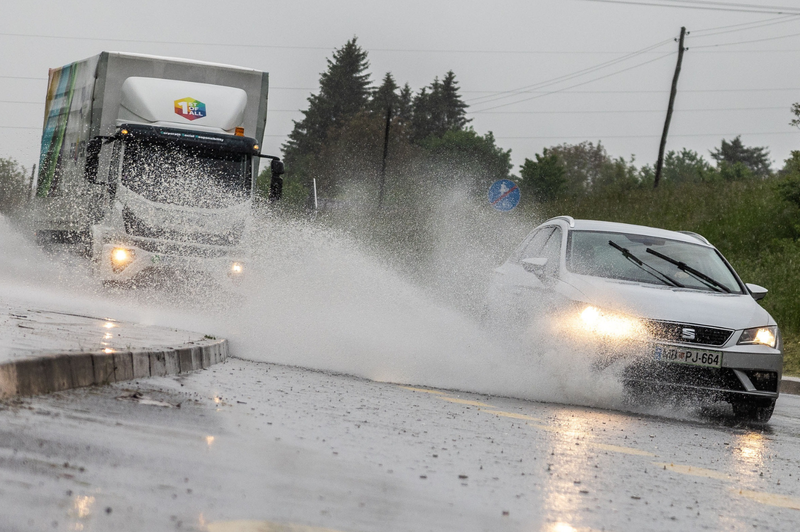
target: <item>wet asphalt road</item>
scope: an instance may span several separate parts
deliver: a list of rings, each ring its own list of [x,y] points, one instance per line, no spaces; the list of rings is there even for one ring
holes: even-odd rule
[[[700,411],[621,412],[400,386],[280,366],[231,360],[226,364],[185,376],[128,383],[0,403],[0,530],[139,531],[181,530],[254,532],[503,530],[568,532],[578,530],[800,530],[800,396],[781,396],[773,420],[765,427],[736,426],[724,409]]]

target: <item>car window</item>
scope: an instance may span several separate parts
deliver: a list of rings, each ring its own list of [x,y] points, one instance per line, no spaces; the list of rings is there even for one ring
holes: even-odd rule
[[[706,283],[669,262],[647,251],[649,249],[682,263],[700,272],[725,286],[731,293],[743,293],[734,274],[716,250],[709,247],[675,240],[632,234],[591,231],[571,231],[568,246],[567,269],[572,272],[586,275],[656,284],[667,284],[658,277],[659,273],[687,288],[706,290],[714,290]],[[608,243],[612,241],[618,246],[627,250],[634,257],[644,264],[644,268],[627,259],[622,251]]]
[[[517,261],[528,258],[538,258],[543,256],[542,251],[545,245],[555,228],[551,226],[539,229],[526,240],[517,256]]]

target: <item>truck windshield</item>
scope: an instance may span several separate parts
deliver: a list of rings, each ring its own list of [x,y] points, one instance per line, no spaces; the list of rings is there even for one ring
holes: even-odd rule
[[[167,143],[142,140],[130,140],[125,145],[121,180],[124,186],[152,201],[192,207],[215,208],[228,207],[246,200],[249,196],[251,167],[247,154],[237,153],[180,143]]]

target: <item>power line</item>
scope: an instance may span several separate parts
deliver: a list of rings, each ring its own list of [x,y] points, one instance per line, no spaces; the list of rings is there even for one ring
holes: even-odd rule
[[[541,88],[584,75],[601,69],[606,68],[627,60],[632,59],[643,53],[650,51],[669,43],[673,39],[667,39],[636,51],[628,54],[622,57],[613,59],[609,61],[549,80],[533,84],[516,89],[504,92],[494,96],[478,97],[472,100],[478,100],[485,99],[485,101],[474,104],[483,104],[502,99],[514,96],[525,90],[535,88]]]
[[[665,109],[650,109],[646,110],[592,110],[578,111],[574,110],[560,111],[494,111],[484,112],[478,111],[470,114],[509,114],[514,115],[537,114],[553,114],[557,115],[568,114],[630,114],[663,113]],[[684,109],[676,109],[674,113],[699,112],[721,112],[744,111],[789,110],[789,106],[776,106],[774,107],[727,108],[706,108]]]
[[[502,104],[482,110],[483,111],[487,111],[536,99],[545,96],[565,91],[569,89],[598,81],[648,64],[673,55],[676,53],[674,52],[670,52],[660,57],[649,60],[615,72],[567,87],[563,89],[558,89],[553,91],[545,92],[541,94],[513,102]]]
[[[701,45],[692,47],[692,50],[699,48],[707,48],[729,46],[752,43],[770,41],[800,36],[800,33],[795,33],[793,34],[773,37],[751,40],[742,41],[730,43],[724,43],[708,45]]]
[[[568,139],[568,140],[577,139],[621,139],[660,138],[660,135],[578,135],[556,136],[496,136],[495,139],[502,140],[527,140],[538,139],[545,140]],[[676,137],[686,138],[693,137],[734,137],[740,135],[751,135],[755,136],[760,135],[768,136],[783,135],[799,135],[800,131],[792,132],[756,132],[744,133],[740,132],[732,133],[709,133],[687,134],[674,134],[669,136]]]
[[[787,17],[778,17],[782,20],[777,21],[758,23],[753,23],[747,27],[736,29],[720,29],[720,31],[715,31],[698,35],[699,31],[695,30],[690,32],[692,38],[705,38],[717,35],[732,33],[743,31],[747,31],[755,29],[760,29],[766,27],[789,22],[795,22],[800,20],[800,15],[791,15]]]
[[[800,91],[800,87],[796,88],[756,88],[724,89],[682,89],[680,93],[705,93],[728,92],[757,92]],[[575,91],[565,90],[559,92],[567,94],[622,94],[645,93],[668,93],[670,90],[599,90],[589,91],[583,90]],[[553,94],[553,91],[526,91],[525,93],[546,95]],[[464,92],[495,92],[493,91],[461,91]]]
[[[62,36],[0,32],[0,36],[66,40],[77,40],[103,42],[112,42],[146,44],[162,44],[196,46],[231,47],[320,51],[332,51],[336,47],[276,45],[267,45],[248,43],[193,42],[189,41],[164,41],[74,36]],[[476,49],[427,49],[405,48],[371,48],[368,52],[417,53],[442,53],[465,54],[528,54],[533,55],[562,54],[592,55],[630,53],[623,51],[605,51],[557,50],[553,51],[543,50],[498,50]]]
[[[681,2],[687,5],[677,5],[674,3],[663,3],[671,0],[658,0],[658,2],[647,2],[631,0],[580,0],[591,2],[658,7],[664,7],[703,10],[733,12],[755,13],[778,14],[800,14],[799,8],[790,8],[778,6],[761,6],[749,4],[741,4],[721,2],[698,2],[694,3],[688,2]]]
[[[719,30],[725,30],[731,28],[735,28],[739,27],[755,25],[775,21],[789,21],[794,19],[796,15],[783,15],[781,16],[775,17],[758,21],[748,22],[735,24],[731,25],[719,26],[707,28],[703,28],[695,30],[692,30],[692,33],[702,33]]]

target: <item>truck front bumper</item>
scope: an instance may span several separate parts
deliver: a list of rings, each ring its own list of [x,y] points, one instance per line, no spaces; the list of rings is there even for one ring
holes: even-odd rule
[[[215,246],[191,244],[135,237],[107,235],[97,235],[94,244],[94,261],[99,276],[105,281],[113,281],[126,282],[144,274],[165,274],[169,272],[178,272],[189,275],[201,275],[220,282],[235,282],[244,278],[246,265],[242,250]]]

